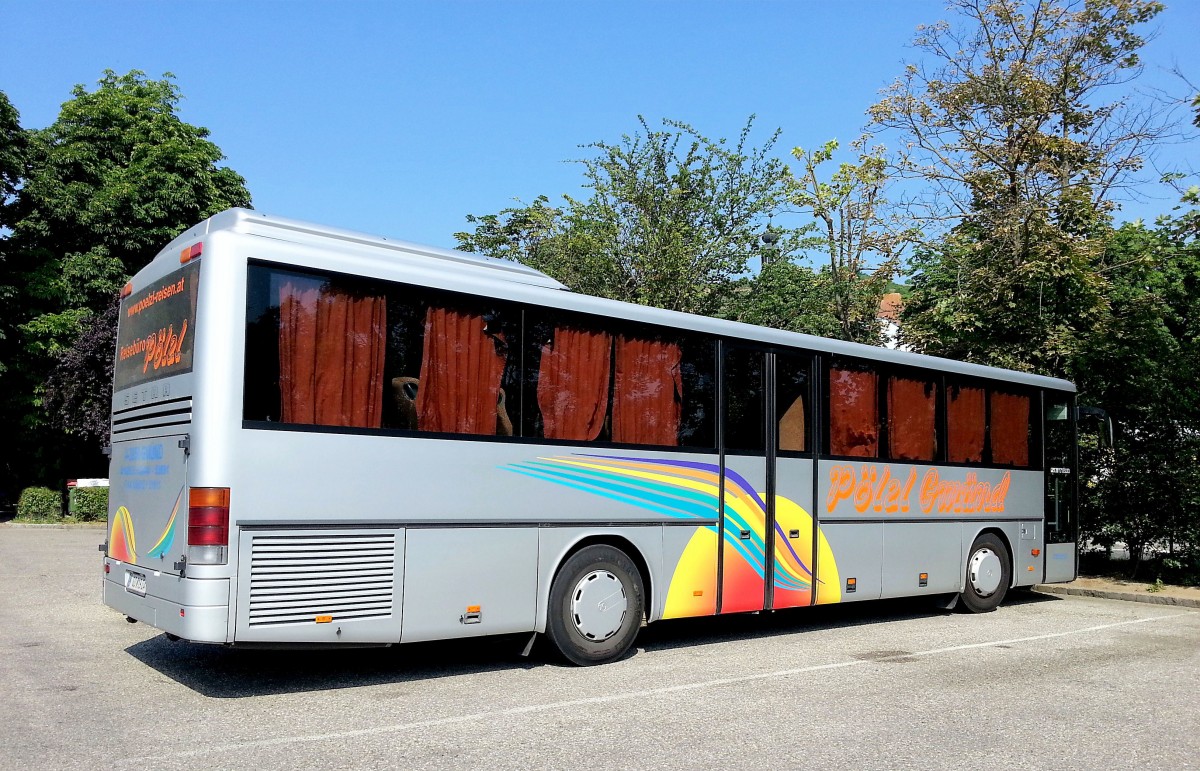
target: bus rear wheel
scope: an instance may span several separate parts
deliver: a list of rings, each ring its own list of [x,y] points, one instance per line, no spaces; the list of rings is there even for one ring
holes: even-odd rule
[[[645,607],[641,574],[633,562],[622,550],[606,545],[594,545],[583,548],[567,559],[555,579],[550,592],[547,631],[552,642],[567,661],[582,666],[606,663],[619,659],[629,650],[640,629]]]
[[[1012,573],[1010,556],[1007,549],[999,537],[991,533],[985,533],[976,538],[971,548],[967,562],[965,586],[961,596],[962,602],[966,609],[976,613],[989,612],[995,610],[1003,600],[1011,582]]]

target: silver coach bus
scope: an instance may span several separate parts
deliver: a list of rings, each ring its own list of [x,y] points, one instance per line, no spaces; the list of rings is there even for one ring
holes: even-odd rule
[[[644,621],[929,594],[978,612],[993,610],[1011,587],[1072,580],[1076,573],[1076,449],[1074,387],[1065,381],[582,296],[519,264],[349,232],[235,209],[214,216],[177,237],[123,289],[113,397],[109,531],[104,564],[103,601],[123,614],[185,640],[221,644],[379,644],[516,633],[545,634],[569,662],[609,662],[625,654]]]

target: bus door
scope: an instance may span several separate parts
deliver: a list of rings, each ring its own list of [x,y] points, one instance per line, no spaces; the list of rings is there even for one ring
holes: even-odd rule
[[[1045,472],[1045,566],[1044,581],[1049,582],[1067,582],[1076,578],[1076,554],[1077,520],[1076,516],[1077,446],[1074,399],[1068,394],[1045,392],[1043,396]]]
[[[813,356],[780,350],[772,356],[772,382],[768,421],[772,431],[768,444],[774,467],[773,546],[772,550],[770,607],[777,609],[810,605],[813,600],[815,561],[813,545],[816,541],[814,506],[814,468],[812,404]]]
[[[813,460],[811,452],[811,357],[722,343],[721,390],[721,431],[724,466],[721,515],[722,547],[720,558],[721,588],[720,613],[803,606],[811,602]]]

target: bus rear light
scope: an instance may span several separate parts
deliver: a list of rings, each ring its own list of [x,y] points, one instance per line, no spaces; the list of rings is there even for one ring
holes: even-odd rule
[[[189,492],[188,531],[188,547],[187,564],[226,564],[228,555],[229,529],[229,510],[230,492],[228,488],[192,488]]]
[[[120,292],[120,299],[124,299],[132,294],[133,288],[132,282],[127,282],[122,288]]]
[[[201,241],[189,247],[182,250],[180,256],[180,263],[185,264],[190,261],[201,256],[203,246]]]

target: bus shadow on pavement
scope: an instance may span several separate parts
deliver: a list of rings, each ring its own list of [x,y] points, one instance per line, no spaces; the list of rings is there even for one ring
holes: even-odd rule
[[[541,635],[529,658],[519,656],[528,634],[398,645],[387,648],[356,648],[335,645],[327,648],[283,649],[227,647],[171,641],[163,634],[125,648],[133,658],[191,690],[209,698],[240,698],[418,682],[497,671],[563,666],[547,640]],[[626,659],[655,652],[837,629],[844,629],[938,616],[950,613],[931,604],[929,598],[908,598],[785,610],[770,613],[746,614],[667,621],[644,628]],[[1013,592],[1004,603],[1006,607],[1061,601],[1058,597],[1031,592]]]
[[[519,653],[529,635],[513,635],[368,648],[341,646],[321,648],[289,648],[232,647],[171,641],[162,634],[125,648],[131,656],[161,674],[202,695],[214,698],[239,698],[384,685],[468,675],[500,670],[533,668],[547,663],[540,657],[520,658]]]
[[[955,613],[932,603],[930,597],[911,597],[781,610],[773,612],[684,619],[657,624],[644,629],[635,645],[648,651],[681,648],[723,643],[740,639],[761,639],[778,636],[835,629],[843,629],[924,618]],[[1002,607],[1060,601],[1058,597],[1022,591],[1008,593]]]

